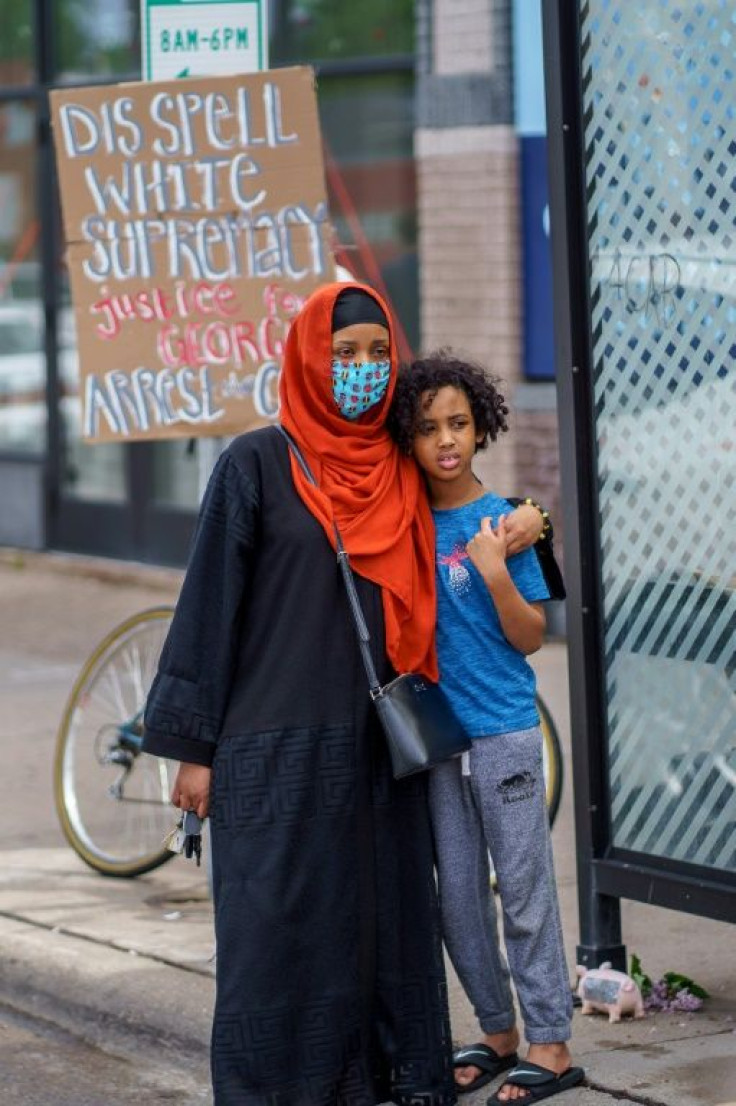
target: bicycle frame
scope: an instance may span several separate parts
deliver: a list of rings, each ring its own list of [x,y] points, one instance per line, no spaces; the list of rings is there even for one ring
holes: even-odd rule
[[[143,737],[143,709],[129,719],[116,726],[116,737],[109,745],[104,755],[97,755],[101,765],[111,764],[120,766],[122,770],[119,776],[107,789],[107,794],[118,801],[152,805],[168,805],[168,796],[164,796],[160,801],[149,799],[133,798],[124,796],[124,785],[134,766],[136,759],[142,751]]]

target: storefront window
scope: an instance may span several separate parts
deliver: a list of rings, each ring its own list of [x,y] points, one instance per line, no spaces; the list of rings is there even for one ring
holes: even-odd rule
[[[345,4],[342,0],[271,0],[269,11],[271,65],[320,64],[319,93],[330,199],[339,262],[389,297],[407,337],[406,348],[419,345],[413,144],[413,75],[409,59],[413,53],[414,0],[376,0],[370,5]],[[0,108],[0,449],[42,453],[46,450],[46,369],[36,193],[37,154],[35,113],[27,104],[7,103]],[[44,25],[37,30],[52,42],[54,85],[134,78],[140,73],[140,21],[138,0],[55,0],[44,8]],[[121,443],[85,445],[80,436],[79,362],[67,276],[60,265],[57,339],[60,433],[59,483],[62,498],[125,504],[130,496],[127,447]],[[150,453],[149,506],[195,509],[199,496],[201,463],[183,440],[153,443]],[[0,0],[0,87],[35,82],[32,0]]]
[[[153,467],[153,499],[157,505],[184,510],[195,510],[200,500],[200,487],[203,477],[203,466],[207,465],[207,473],[217,457],[217,441],[199,439],[192,443],[184,439],[152,443]],[[201,455],[204,451],[207,455],[206,459]]]
[[[61,83],[80,83],[91,78],[122,75],[134,77],[140,73],[139,0],[54,0],[56,82]]]
[[[272,0],[272,64],[302,64],[316,60],[409,54],[413,52],[414,30],[414,0],[373,0],[370,4],[350,3],[345,0]]]
[[[416,234],[416,191],[413,154],[414,88],[413,71],[353,73],[330,75],[329,62],[366,64],[367,60],[414,55],[414,0],[375,0],[370,5],[348,4],[341,0],[273,0],[271,7],[271,65],[325,63],[318,77],[318,96],[324,141],[329,203],[336,234],[337,261],[359,279],[365,280],[389,297],[405,337],[404,354],[419,345],[419,321]]]
[[[34,77],[33,50],[33,12],[31,0],[0,0],[0,86],[26,85],[32,82]]]
[[[319,76],[318,92],[330,209],[335,230],[338,261],[357,278],[367,280],[389,298],[410,346],[418,346],[418,294],[413,147],[413,76],[411,72]],[[387,1],[367,9],[330,0],[309,0],[301,4],[277,1],[271,5],[271,64],[276,65],[304,63],[337,57],[410,53],[413,47],[413,3]],[[152,496],[158,505],[183,509],[195,508],[200,494],[200,468],[214,459],[213,442],[198,442],[192,451],[184,441],[158,442],[152,446],[153,469]]]
[[[60,291],[61,306],[59,311],[57,332],[62,453],[61,482],[65,496],[81,500],[121,503],[126,501],[125,446],[121,443],[85,443],[81,431],[81,403],[79,395],[79,366],[76,331],[67,278],[64,277]]]
[[[389,298],[409,344],[415,350],[419,343],[419,325],[416,226],[416,186],[413,153],[413,77],[411,73],[387,73],[367,76],[323,77],[319,83],[319,106],[323,133],[330,209],[336,233],[338,261],[358,278],[366,280]]]
[[[42,453],[45,447],[46,419],[46,362],[44,350],[43,310],[40,300],[40,272],[38,258],[39,227],[36,217],[35,186],[34,109],[30,104],[20,101],[0,106],[0,451]]]

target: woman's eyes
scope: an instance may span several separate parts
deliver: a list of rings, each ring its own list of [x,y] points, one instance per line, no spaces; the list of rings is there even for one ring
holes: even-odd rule
[[[356,351],[350,347],[333,349],[333,357],[351,361],[356,359]],[[377,361],[389,360],[389,347],[379,347],[371,350],[370,359]]]

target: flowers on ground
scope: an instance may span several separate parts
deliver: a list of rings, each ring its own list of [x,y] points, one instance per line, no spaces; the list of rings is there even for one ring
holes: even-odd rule
[[[649,1011],[676,1012],[694,1012],[700,1009],[708,995],[705,989],[686,976],[675,972],[667,972],[655,982],[643,971],[640,959],[632,953],[630,973],[631,977],[639,986],[644,1002],[645,1008]]]

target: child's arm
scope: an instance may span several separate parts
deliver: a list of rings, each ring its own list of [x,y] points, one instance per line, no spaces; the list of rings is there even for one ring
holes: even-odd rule
[[[504,634],[511,645],[527,656],[536,651],[542,646],[546,625],[546,618],[541,605],[527,602],[517,589],[506,566],[507,540],[504,516],[499,519],[497,530],[493,530],[490,518],[482,518],[481,529],[467,545],[467,552],[472,562],[481,575],[492,597]]]

